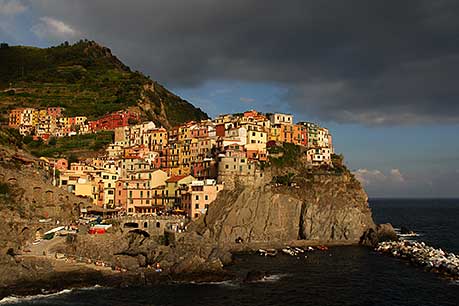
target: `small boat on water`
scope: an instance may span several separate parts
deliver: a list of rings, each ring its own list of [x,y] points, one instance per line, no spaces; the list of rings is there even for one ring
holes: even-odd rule
[[[259,255],[264,256],[276,256],[278,252],[276,249],[259,249],[258,252]]]
[[[282,251],[283,253],[292,256],[298,256],[304,253],[305,251],[304,249],[297,247],[285,247],[287,248],[283,248]]]

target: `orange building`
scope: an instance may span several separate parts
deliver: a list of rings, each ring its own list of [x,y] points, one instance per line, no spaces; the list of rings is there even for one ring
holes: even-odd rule
[[[22,121],[22,116],[24,109],[25,108],[17,108],[12,110],[11,109],[9,116],[9,127],[13,128],[17,128],[21,125]]]

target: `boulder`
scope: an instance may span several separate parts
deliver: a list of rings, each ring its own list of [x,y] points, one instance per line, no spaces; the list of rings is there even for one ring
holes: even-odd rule
[[[386,241],[398,241],[398,237],[392,225],[388,223],[382,224],[377,225],[373,228],[368,229],[362,236],[360,240],[360,244],[364,246],[374,247],[378,245],[378,243]]]

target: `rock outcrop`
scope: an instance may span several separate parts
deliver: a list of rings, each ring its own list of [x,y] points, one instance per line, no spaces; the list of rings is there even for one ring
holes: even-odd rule
[[[372,247],[376,247],[379,243],[389,241],[399,241],[398,237],[392,225],[387,223],[388,224],[380,224],[373,228],[368,229],[362,236],[360,240],[360,244],[365,246]]]
[[[74,239],[63,244],[59,250],[64,253],[94,260],[100,260],[110,264],[110,265],[124,268],[130,271],[155,266],[158,262],[164,271],[174,274],[212,271],[217,271],[222,269],[224,265],[230,263],[231,259],[231,254],[200,236],[193,232],[181,234],[175,243],[171,244],[165,243],[162,237],[156,237],[143,234],[142,231],[131,230],[130,232],[101,235],[76,235]]]
[[[367,196],[360,184],[348,171],[340,174],[327,173],[315,174],[310,172],[296,173],[295,182],[289,186],[271,183],[263,185],[257,184],[253,186],[240,186],[232,190],[225,190],[220,192],[215,202],[210,205],[207,214],[189,227],[205,237],[224,245],[233,244],[237,242],[250,243],[283,243],[295,240],[313,240],[325,243],[332,242],[359,243],[361,237],[369,229],[375,227],[367,201]]]

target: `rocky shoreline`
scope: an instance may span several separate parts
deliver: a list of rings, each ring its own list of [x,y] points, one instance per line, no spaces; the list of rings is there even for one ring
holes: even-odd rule
[[[96,286],[115,288],[153,286],[162,284],[182,282],[204,283],[228,281],[250,282],[259,280],[267,276],[263,271],[251,271],[245,276],[237,275],[225,268],[235,263],[231,261],[219,269],[211,269],[204,271],[193,271],[177,273],[168,269],[158,272],[151,268],[140,268],[123,272],[117,271],[107,267],[101,267],[42,256],[38,256],[42,258],[35,258],[35,268],[40,266],[51,270],[28,279],[21,279],[5,286],[0,284],[0,300],[7,297],[22,297],[57,293],[63,290],[85,288]],[[259,247],[276,247],[281,254],[281,248],[287,244],[246,244],[232,250],[233,255],[246,253],[255,254]],[[314,247],[327,245],[329,247],[350,246],[350,242],[343,242],[301,241],[292,241],[291,246],[298,247]],[[21,260],[23,266],[32,265],[26,261],[32,260],[31,256],[17,256],[16,260]],[[41,264],[37,264],[37,260],[41,260]]]
[[[226,270],[202,272],[193,272],[180,274],[164,273],[159,273],[150,269],[140,269],[136,271],[124,272],[103,271],[86,268],[63,272],[56,272],[54,271],[45,273],[35,280],[20,280],[6,286],[0,285],[0,300],[10,296],[21,297],[56,293],[68,289],[77,289],[97,286],[114,288],[137,287],[144,287],[175,282],[217,282],[236,279],[235,275]]]

